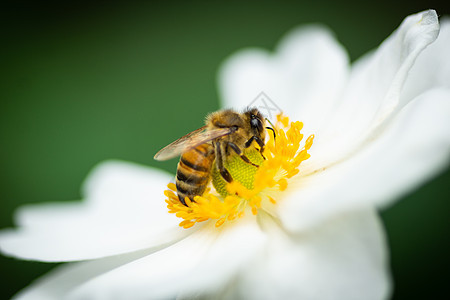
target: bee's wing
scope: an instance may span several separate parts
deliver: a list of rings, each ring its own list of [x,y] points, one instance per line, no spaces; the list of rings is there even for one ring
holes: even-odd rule
[[[206,130],[206,126],[204,126],[182,137],[168,145],[159,151],[154,157],[155,160],[161,161],[170,159],[177,156],[186,151],[193,148],[219,137],[227,135],[233,132],[233,129],[229,128],[220,128],[216,129]]]

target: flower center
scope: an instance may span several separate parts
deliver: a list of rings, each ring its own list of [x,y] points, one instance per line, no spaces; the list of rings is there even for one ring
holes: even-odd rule
[[[214,165],[211,176],[213,188],[209,187],[202,196],[196,196],[193,202],[186,198],[186,206],[181,203],[176,194],[176,186],[172,182],[168,186],[169,190],[165,191],[169,212],[184,220],[179,225],[184,228],[190,228],[196,223],[211,220],[216,220],[216,227],[221,227],[226,221],[230,222],[243,216],[248,208],[255,216],[261,208],[270,210],[272,205],[276,205],[276,199],[288,186],[290,179],[299,173],[299,169],[301,162],[311,157],[307,152],[312,145],[314,136],[309,136],[301,148],[301,142],[304,136],[300,132],[303,126],[301,122],[289,122],[289,118],[278,114],[275,126],[276,137],[269,131],[269,137],[263,154],[266,159],[262,157],[258,149],[252,146],[244,151],[251,162],[260,166],[256,167],[244,161],[237,155],[230,156],[224,161],[224,165],[234,180],[230,183],[226,182],[222,177]]]

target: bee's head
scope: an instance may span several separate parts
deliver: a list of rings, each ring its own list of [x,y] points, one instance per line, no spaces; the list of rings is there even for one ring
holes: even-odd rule
[[[263,116],[257,108],[249,108],[245,111],[245,115],[247,115],[248,119],[251,128],[254,133],[260,135],[264,136],[264,125],[265,121]]]

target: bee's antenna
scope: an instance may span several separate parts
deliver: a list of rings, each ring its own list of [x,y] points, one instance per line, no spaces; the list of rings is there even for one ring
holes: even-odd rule
[[[273,127],[267,127],[265,128],[272,131],[274,136],[274,140],[276,140],[276,133],[274,129],[272,128],[275,127],[272,123],[268,118],[265,118],[265,120]]]

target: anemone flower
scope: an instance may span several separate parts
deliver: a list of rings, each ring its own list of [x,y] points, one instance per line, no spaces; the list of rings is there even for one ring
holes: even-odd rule
[[[274,123],[275,136],[268,133],[263,159],[255,147],[250,147],[246,154],[259,168],[231,156],[226,166],[235,180],[229,185],[213,170],[212,184],[205,193],[184,205],[177,199],[172,175],[159,170],[118,161],[104,162],[94,169],[84,184],[84,200],[80,202],[39,204],[19,208],[16,215],[17,228],[1,230],[0,247],[4,254],[23,259],[50,262],[67,262],[36,281],[16,296],[23,299],[159,299],[164,298],[285,299],[381,299],[389,297],[391,288],[384,232],[376,211],[415,188],[448,165],[450,149],[450,58],[448,52],[450,44],[450,21],[443,20],[438,40],[439,25],[436,13],[430,10],[407,17],[400,26],[379,48],[360,59],[350,68],[346,53],[326,28],[315,26],[298,27],[283,38],[274,53],[253,49],[239,52],[226,61],[220,72],[220,87],[225,107],[239,108],[248,104],[260,92],[267,94],[285,111]]]

